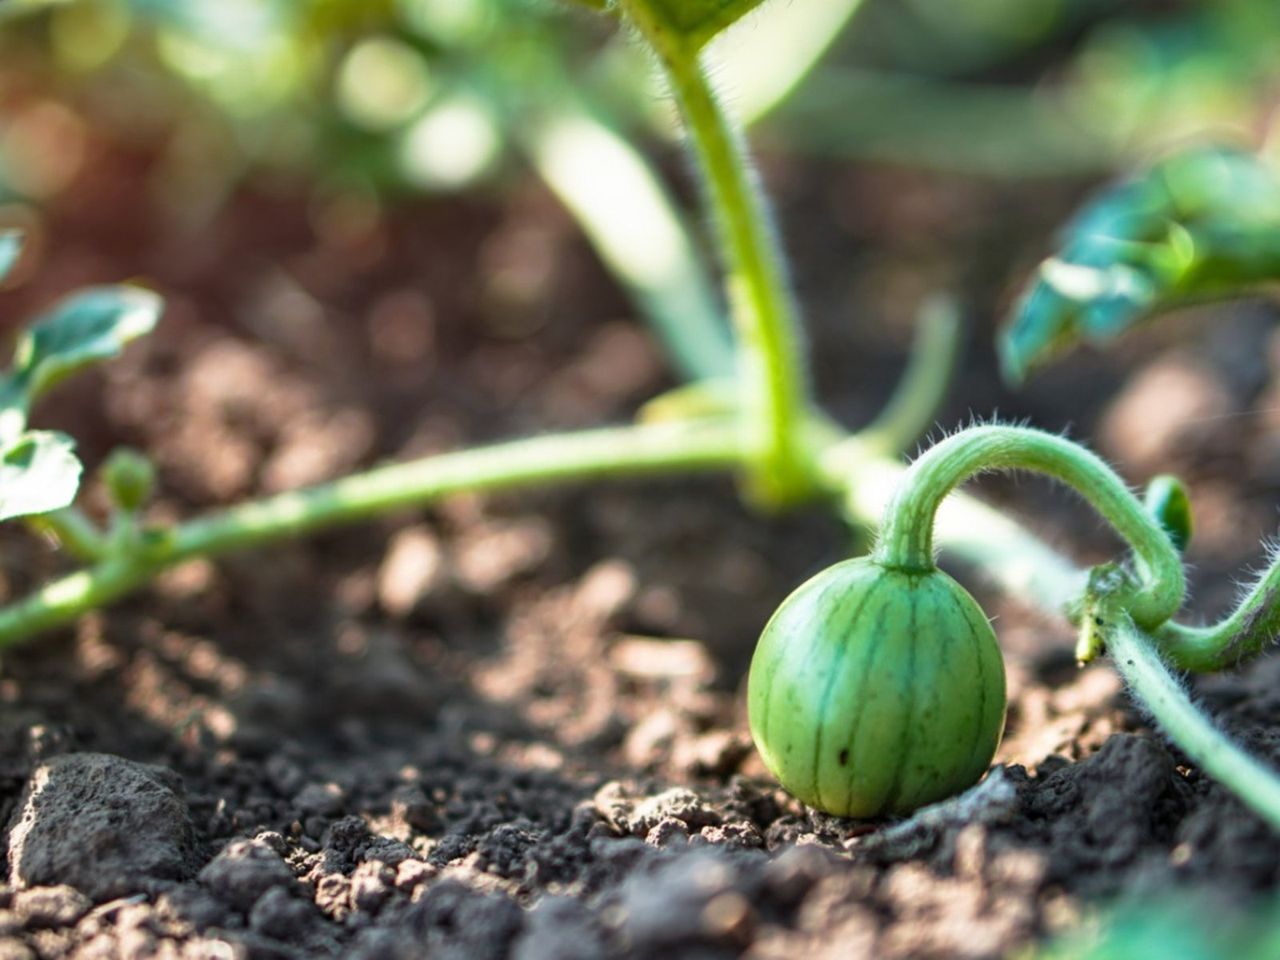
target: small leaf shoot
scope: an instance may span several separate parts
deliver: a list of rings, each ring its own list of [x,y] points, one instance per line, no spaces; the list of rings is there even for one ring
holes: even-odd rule
[[[128,343],[152,330],[163,308],[162,299],[153,292],[130,286],[101,286],[73,294],[31,325],[22,335],[15,350],[14,377],[23,390],[28,407],[41,395],[84,367],[117,356]]]

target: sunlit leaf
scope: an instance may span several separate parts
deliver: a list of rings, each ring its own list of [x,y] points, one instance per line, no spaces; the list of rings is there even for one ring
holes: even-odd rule
[[[16,231],[0,231],[0,282],[4,279],[16,263],[21,250],[21,234]]]
[[[682,41],[692,49],[700,48],[716,35],[760,5],[764,0],[622,0],[622,7],[638,18],[642,16],[651,21],[650,29],[661,31]]]
[[[1042,263],[1001,336],[1000,349],[1005,376],[1014,382],[1080,341],[1102,345],[1158,312],[1199,300],[1246,294],[1260,283],[1280,279],[1280,179],[1259,157],[1241,149],[1219,147],[1195,149],[1173,156],[1135,178],[1109,188],[1088,204],[1062,234],[1059,252]]]
[[[74,441],[63,433],[32,431],[23,434],[0,451],[0,520],[47,512],[68,506],[73,501],[78,488],[82,467],[74,452]]]
[[[14,376],[25,392],[28,403],[83,367],[118,355],[127,343],[153,330],[163,306],[161,297],[149,291],[129,286],[109,286],[88,289],[70,296],[25,331],[19,341],[14,357]]]

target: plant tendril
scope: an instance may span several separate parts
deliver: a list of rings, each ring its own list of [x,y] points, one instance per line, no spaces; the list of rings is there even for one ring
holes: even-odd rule
[[[938,443],[912,464],[886,512],[874,556],[887,567],[923,572],[934,569],[933,520],[943,500],[956,487],[980,473],[1004,469],[1024,469],[1046,474],[1074,488],[1109,522],[1132,549],[1137,581],[1129,591],[1124,604],[1136,623],[1148,629],[1166,622],[1181,606],[1186,586],[1181,559],[1167,534],[1113,470],[1094,454],[1067,439],[1032,428],[994,425],[969,428]]]

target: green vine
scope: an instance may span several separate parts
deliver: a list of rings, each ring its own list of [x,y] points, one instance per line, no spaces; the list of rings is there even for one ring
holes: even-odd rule
[[[652,8],[654,0],[622,0],[621,7],[656,53],[681,112],[719,230],[720,246],[726,269],[726,288],[739,338],[739,380],[742,393],[742,420],[752,461],[748,477],[752,491],[767,503],[781,504],[802,499],[812,488],[810,467],[803,461],[806,453],[794,429],[809,405],[799,321],[785,266],[773,232],[767,203],[758,185],[739,133],[732,127],[710,85],[698,57],[700,41],[672,32],[670,21]]]
[[[1189,758],[1211,776],[1228,786],[1243,802],[1268,822],[1275,830],[1280,831],[1280,780],[1274,771],[1250,756],[1213,724],[1211,720],[1191,702],[1185,690],[1162,658],[1158,642],[1135,626],[1130,618],[1120,615],[1106,629],[1106,644],[1112,659],[1120,673],[1160,726]]]
[[[1003,469],[1024,469],[1043,473],[1069,484],[1088,500],[1133,548],[1139,583],[1125,595],[1125,608],[1135,620],[1146,627],[1158,626],[1177,613],[1186,591],[1181,559],[1167,533],[1106,464],[1083,447],[1060,437],[1024,427],[982,426],[964,430],[935,445],[909,468],[896,497],[886,512],[874,557],[884,565],[898,570],[927,572],[934,568],[933,521],[943,499],[957,486],[978,473]]]

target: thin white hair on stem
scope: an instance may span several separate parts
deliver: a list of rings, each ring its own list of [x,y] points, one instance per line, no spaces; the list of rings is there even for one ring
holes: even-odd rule
[[[730,124],[741,133],[742,128],[739,109],[739,94],[735,85],[728,80],[729,71],[724,62],[713,57],[699,56],[699,61],[708,86]]]
[[[1280,777],[1274,767],[1246,751],[1228,735],[1195,700],[1184,675],[1170,667],[1160,655],[1158,645],[1126,619],[1114,626],[1107,639],[1112,661],[1124,679],[1140,709],[1156,721],[1156,728],[1207,774],[1221,783],[1275,829],[1280,829]]]
[[[1250,600],[1254,593],[1261,588],[1280,560],[1280,535],[1272,535],[1261,539],[1259,543],[1262,553],[1262,559],[1231,578],[1236,590],[1236,596],[1232,605],[1232,613]]]
[[[1184,555],[1182,563],[1184,571],[1185,586],[1184,601],[1184,608],[1190,603],[1194,595],[1194,588],[1192,584],[1190,574],[1198,572],[1200,568],[1199,565],[1188,561]]]
[[[908,458],[908,463],[913,463],[935,446],[967,430],[986,427],[1006,427],[1024,429],[1033,428],[1029,416],[1018,420],[1001,420],[998,409],[985,416],[970,409],[966,419],[952,427],[948,427],[936,420],[930,431],[917,445],[915,454]]]
[[[1231,610],[1227,615],[1228,620],[1251,604],[1255,604],[1260,608],[1270,606],[1280,601],[1277,596],[1280,588],[1273,583],[1268,590],[1268,581],[1276,572],[1276,568],[1280,561],[1280,537],[1272,536],[1261,539],[1260,544],[1264,554],[1262,564],[1246,572],[1247,578],[1233,578],[1237,589],[1237,595]],[[1237,653],[1233,667],[1237,667],[1248,657],[1261,650],[1261,644],[1255,646],[1249,637],[1241,635],[1231,641]],[[1245,623],[1253,629],[1247,632],[1260,632],[1256,620],[1262,619],[1249,616]]]
[[[1131,680],[1126,670],[1121,669],[1117,671],[1134,710],[1160,737],[1163,741],[1177,745],[1177,741],[1167,733],[1152,708],[1147,702],[1141,691]],[[1212,715],[1204,707],[1191,686],[1191,672],[1173,667],[1164,657],[1159,658],[1170,681],[1181,691],[1190,707],[1208,718]]]

